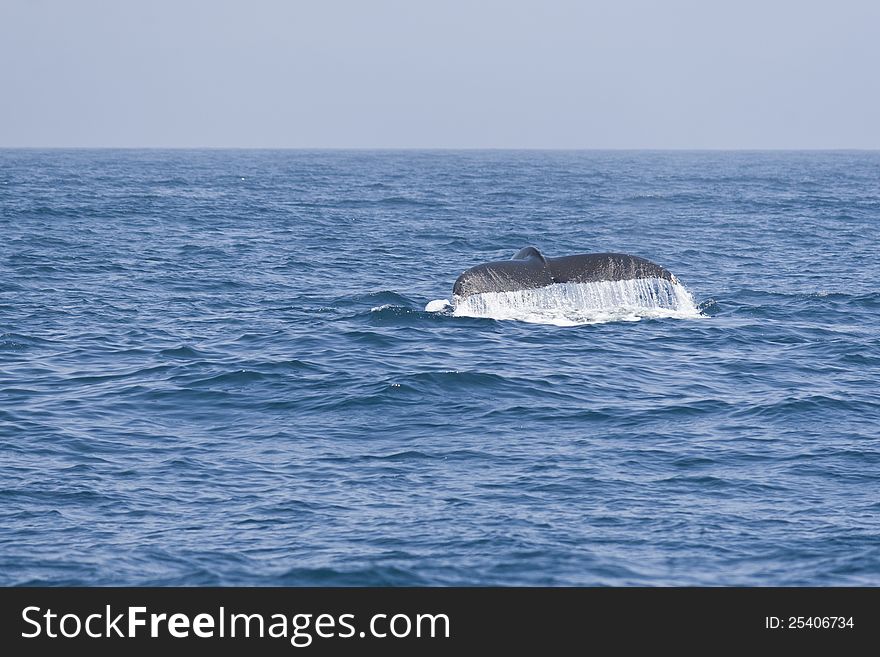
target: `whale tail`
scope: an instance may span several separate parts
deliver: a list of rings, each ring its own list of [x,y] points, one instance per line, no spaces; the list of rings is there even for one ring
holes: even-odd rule
[[[511,260],[490,262],[475,266],[462,273],[454,283],[453,294],[462,298],[486,292],[508,292],[545,287],[557,283],[587,283],[655,278],[664,279],[673,284],[679,284],[674,275],[663,267],[641,257],[618,253],[581,254],[547,259],[536,247],[528,246],[516,253]]]

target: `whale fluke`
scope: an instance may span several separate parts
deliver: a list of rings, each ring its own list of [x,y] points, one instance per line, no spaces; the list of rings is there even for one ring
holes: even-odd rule
[[[585,283],[654,278],[664,279],[674,284],[678,283],[674,275],[663,267],[641,257],[618,253],[596,253],[547,258],[535,247],[529,246],[521,250],[510,260],[490,262],[478,265],[463,272],[454,283],[453,294],[461,298],[486,292],[506,292],[544,287],[557,283]]]

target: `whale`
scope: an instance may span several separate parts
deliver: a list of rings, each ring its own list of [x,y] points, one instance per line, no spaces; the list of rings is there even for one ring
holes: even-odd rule
[[[473,295],[492,292],[510,292],[547,287],[559,283],[588,283],[658,278],[668,281],[674,285],[680,284],[673,274],[662,266],[640,257],[622,253],[590,253],[556,257],[546,257],[535,247],[529,246],[520,250],[509,260],[496,261],[479,264],[464,271],[456,280],[453,287],[453,295],[460,300]]]

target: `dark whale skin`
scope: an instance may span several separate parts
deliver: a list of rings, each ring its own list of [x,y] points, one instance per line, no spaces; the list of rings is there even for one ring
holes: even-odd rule
[[[467,270],[460,275],[453,286],[453,294],[461,298],[485,292],[504,292],[545,287],[557,283],[582,283],[657,278],[667,280],[674,284],[678,283],[674,275],[663,267],[641,257],[620,253],[593,253],[547,258],[535,247],[525,247],[510,260],[483,263]]]

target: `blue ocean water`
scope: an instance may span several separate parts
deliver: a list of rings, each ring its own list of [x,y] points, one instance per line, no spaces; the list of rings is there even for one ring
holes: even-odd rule
[[[5,150],[0,159],[0,585],[880,585],[880,250],[880,152],[203,151]],[[553,255],[616,250],[647,257],[673,271],[694,298],[694,312],[678,317],[621,311],[570,323],[468,317],[424,310],[431,301],[448,299],[457,274],[478,262],[509,257],[527,244]]]

